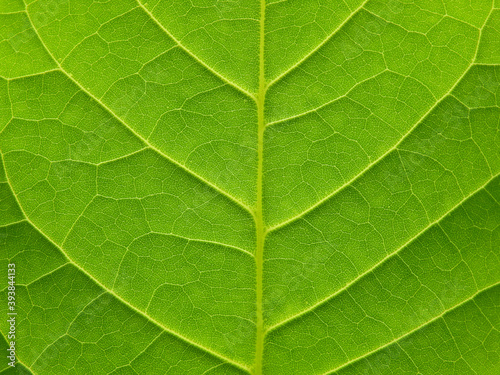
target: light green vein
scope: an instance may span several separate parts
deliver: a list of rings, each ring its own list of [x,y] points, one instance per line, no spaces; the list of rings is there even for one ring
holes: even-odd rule
[[[263,169],[264,147],[264,134],[266,126],[265,119],[265,97],[267,89],[265,75],[265,17],[266,5],[265,0],[260,0],[260,16],[259,39],[259,90],[257,98],[258,134],[258,160],[257,183],[257,194],[256,209],[254,217],[256,225],[256,249],[255,253],[256,265],[256,335],[255,358],[253,373],[255,375],[261,375],[263,371],[263,363],[264,341],[265,334],[263,312],[263,275],[264,253],[264,245],[266,232],[263,214]]]
[[[256,102],[256,96],[247,90],[238,85],[227,78],[215,70],[197,56],[185,46],[159,22],[159,20],[138,0],[136,1],[144,11],[176,44],[194,59],[213,74],[231,86],[244,94]]]
[[[11,222],[7,224],[0,225],[0,228],[4,228],[18,224],[25,222],[26,222],[26,219],[22,219],[17,221]]]
[[[67,262],[62,264],[48,272],[32,280],[28,283],[24,284],[19,283],[18,285],[23,285],[27,287],[37,282],[42,279],[55,273],[59,270],[69,265],[70,263]]]
[[[386,348],[413,334],[419,330],[427,326],[444,317],[448,313],[464,305],[469,302],[474,300],[479,294],[486,292],[500,285],[500,282],[499,282],[479,290],[471,296],[466,299],[462,301],[458,304],[447,309],[440,314],[428,321],[422,324],[408,332],[373,350],[353,359],[334,369],[328,371],[320,375],[329,375],[333,374],[342,369],[346,367]]]
[[[339,289],[332,294],[324,298],[307,308],[269,327],[265,333],[268,333],[282,327],[295,320],[315,310],[348,289],[364,277],[369,274],[382,265],[388,260],[399,253],[427,231],[429,229],[440,222],[470,198],[482,190],[494,179],[500,175],[499,173],[491,178],[485,183],[477,189],[469,194],[440,217],[419,231],[418,233],[408,240],[401,246],[389,254],[352,280],[343,287]]]
[[[139,134],[105,104],[101,101],[85,88],[68,73],[60,64],[43,42],[38,32],[34,27],[29,13],[26,13],[32,28],[47,52],[57,65],[60,71],[82,91],[85,93],[97,103],[103,107],[106,111],[122,124],[148,147],[175,165],[202,182],[232,201],[251,214],[252,210],[250,207],[240,200],[206,179],[163,152],[147,141],[144,137]]]
[[[418,367],[417,365],[407,352],[403,347],[402,348],[399,342],[395,344],[398,346],[398,347],[407,357],[412,363],[415,369],[415,371],[418,375]]]
[[[348,98],[348,95],[355,89],[361,85],[378,77],[384,73],[389,72],[408,78],[408,76],[404,76],[398,73],[393,72],[386,68],[383,70],[372,76],[358,82],[351,87],[348,91],[341,95],[314,108],[289,117],[283,118],[268,122],[266,126],[268,127],[274,125],[282,123],[303,117],[309,114],[318,112],[319,110],[332,104],[344,98],[352,99]],[[364,106],[365,108],[370,109]]]
[[[479,33],[478,40],[474,54],[469,66],[443,96],[421,116],[401,139],[378,158],[341,186],[300,213],[268,228],[268,232],[271,232],[283,227],[299,219],[336,195],[343,190],[351,185],[355,181],[360,178],[374,166],[384,159],[388,155],[398,147],[405,139],[409,137],[418,126],[442,101],[453,92],[453,91],[463,79],[474,65],[476,60],[482,35],[482,31],[490,18],[494,8],[492,7],[481,28]],[[275,123],[281,122],[281,120],[273,122]]]
[[[484,191],[487,193],[488,197],[489,196],[499,205],[500,205],[500,201],[495,197],[487,190]]]
[[[65,336],[69,336],[68,332],[74,323],[84,312],[87,308],[89,306],[92,304],[102,296],[106,293],[104,291],[92,299],[84,306],[81,309],[75,316],[69,324],[65,332],[58,337],[54,338],[39,354],[33,361],[32,363],[35,364],[51,346],[53,346],[57,341]],[[68,266],[68,263],[64,264]]]
[[[435,12],[431,12],[427,10],[426,11],[430,13],[441,17],[441,19],[448,18],[469,26],[477,30],[479,30],[479,28],[469,23],[452,16],[448,14],[440,14]],[[403,27],[403,26],[399,24],[384,18],[378,14],[377,14],[373,12],[368,9],[365,9],[366,12],[379,19],[387,23],[398,27],[403,29],[407,31],[409,31]],[[426,34],[422,32],[412,31],[411,32],[413,33],[420,34],[425,36]]]
[[[55,69],[51,69],[41,72],[40,72],[29,74],[12,77],[8,77],[0,76],[0,78],[1,78],[7,81],[11,81],[13,80],[27,78],[39,76],[47,73],[56,72],[61,70],[58,68],[53,68]],[[25,13],[25,11],[22,11],[22,13]]]
[[[108,293],[130,309],[166,332],[188,344],[201,350],[235,367],[248,372],[251,372],[246,366],[231,359],[213,350],[202,345],[167,327],[125,300],[98,280],[94,276],[89,273],[69,256],[66,251],[44,232],[33,223],[24,210],[12,188],[8,173],[6,172],[7,183],[8,183],[15,198],[23,214],[34,229],[35,229],[48,241],[61,252],[69,263],[73,264],[76,268],[90,279],[104,291]]]
[[[165,233],[155,232],[153,231],[149,233],[171,236],[178,238],[183,239],[189,242],[194,242],[211,244],[221,246],[226,248],[235,250],[240,252],[251,257],[252,259],[254,258],[254,254],[242,248],[236,246],[223,243],[216,241],[202,239],[190,238],[180,235],[172,233]]]
[[[413,132],[422,122],[446,97],[451,94],[456,87],[460,83],[470,70],[474,64],[477,54],[484,25],[480,32],[473,59],[468,67],[457,80],[444,95],[422,115],[401,139],[390,148],[384,152],[381,156],[367,166],[345,183],[300,213],[273,226],[267,229],[269,232],[274,231],[287,225],[301,218],[339,193],[364,175],[393,151],[397,149],[399,145],[413,133]],[[491,10],[487,18],[488,19],[491,14]]]
[[[268,87],[270,87],[294,70],[310,57],[323,46],[342,29],[344,25],[350,21],[364,6],[369,0],[366,0],[357,8],[334,30],[320,43],[312,50],[304,56],[297,62],[268,83]]]
[[[219,365],[214,366],[208,369],[201,374],[202,375],[206,374],[219,367],[223,366],[223,364],[219,364]]]
[[[469,263],[466,262],[461,251],[459,247],[452,239],[441,223],[438,223],[437,226],[442,232],[449,242],[461,257],[461,261],[465,264],[472,277],[473,283],[474,281],[475,289],[478,290],[478,286],[476,278],[474,277],[474,273],[471,268]],[[484,194],[488,195],[487,189],[484,189]]]
[[[147,346],[132,359],[130,360],[128,365],[126,366],[132,366],[132,363],[147,351],[155,342],[159,340],[164,333],[162,332],[159,333]],[[123,366],[121,367],[126,367],[124,366]],[[135,373],[135,370],[134,371]]]
[[[59,60],[60,64],[64,64],[67,58],[80,46],[87,41],[91,39],[95,36],[102,38],[100,32],[103,27],[110,24],[114,21],[130,13],[133,13],[133,11],[140,8],[139,5],[124,12],[125,13],[118,14],[112,17],[105,22],[100,24],[98,29],[96,31],[82,39],[79,43],[75,44],[66,54],[66,55]],[[159,56],[156,56],[151,59],[152,60],[156,59]],[[145,63],[146,65],[149,61]],[[162,52],[163,53],[169,50]]]
[[[472,196],[482,190],[491,195],[484,187],[499,175],[494,176],[483,185],[466,196],[439,218],[426,226],[400,247],[331,295],[312,306],[266,329],[263,318],[263,273],[265,236],[270,232],[281,228],[301,218],[355,182],[391,153],[399,151],[398,147],[446,97],[450,96],[455,88],[464,78],[474,64],[481,39],[481,31],[491,15],[491,11],[481,29],[473,60],[449,90],[431,106],[429,110],[402,136],[399,141],[378,158],[341,186],[299,214],[270,227],[266,227],[263,214],[263,187],[264,135],[266,126],[282,122],[311,113],[347,95],[340,97],[317,108],[289,118],[266,123],[265,116],[265,97],[268,88],[285,77],[306,61],[338,33],[366,4],[366,0],[356,9],[331,33],[318,45],[293,65],[266,84],[265,75],[264,43],[265,31],[265,20],[266,0],[260,0],[259,63],[259,88],[257,93],[252,93],[222,75],[198,57],[169,32],[146,7],[147,3],[143,4],[138,0],[139,6],[177,45],[197,62],[224,82],[255,101],[257,109],[258,135],[257,149],[258,163],[255,207],[251,207],[183,165],[149,143],[148,139],[139,134],[102,102],[71,76],[53,56],[38,34],[38,30],[31,26],[47,52],[59,68],[32,75],[38,75],[60,70],[83,92],[101,106],[147,146],[133,153],[141,152],[147,148],[151,149],[170,162],[210,187],[253,215],[256,226],[256,317],[257,331],[255,351],[255,361],[253,367],[249,368],[218,353],[164,326],[142,311],[138,309],[102,284],[89,273],[70,258],[64,250],[64,240],[60,247],[33,223],[24,211],[6,173],[7,182],[21,210],[26,218],[18,222],[4,225],[8,226],[27,221],[63,254],[68,262],[33,281],[49,275],[70,264],[92,280],[103,290],[102,294],[108,293],[126,306],[163,330],[149,343],[144,352],[165,332],[221,360],[221,364],[214,367],[222,366],[226,363],[255,375],[263,375],[263,356],[265,335],[310,312],[329,301],[404,249],[433,226],[438,224]],[[327,371],[324,375],[333,373],[375,353],[399,341],[441,318],[450,311],[458,308],[472,300],[479,294],[500,285],[497,283],[477,291],[476,293],[408,332],[375,349],[349,361],[334,369]],[[191,239],[173,234],[159,233],[163,235],[171,235],[191,241],[206,242],[237,249],[253,257],[249,251],[219,242]],[[141,353],[128,363],[132,363]],[[114,160],[131,156],[127,155]],[[0,159],[4,162],[0,151]],[[79,217],[83,215],[84,209]]]
[[[149,147],[145,147],[132,152],[131,152],[128,154],[124,155],[111,159],[96,163],[94,164],[99,167],[99,166],[115,162],[120,161],[124,159],[126,159],[142,152],[149,149]]]
[[[173,233],[166,233],[151,231],[143,235],[134,239],[134,241],[151,234],[156,234],[166,236],[170,236],[181,239],[185,240],[188,242],[194,242],[210,244],[221,246],[226,248],[235,250],[249,256],[253,259],[254,258],[254,254],[242,248],[235,246],[223,243],[217,241],[207,240],[203,239],[191,238]]]

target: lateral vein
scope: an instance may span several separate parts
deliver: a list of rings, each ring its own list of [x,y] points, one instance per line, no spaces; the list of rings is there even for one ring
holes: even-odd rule
[[[91,274],[88,272],[69,256],[65,250],[43,231],[38,226],[33,223],[24,210],[12,188],[12,186],[8,175],[6,171],[7,182],[12,192],[14,197],[27,221],[36,230],[49,242],[60,251],[69,263],[70,263],[103,290],[115,298],[130,309],[155,325],[164,331],[188,344],[193,346],[231,365],[247,372],[250,372],[246,366],[227,357],[188,338],[172,329],[165,326],[121,297],[112,290],[103,284]]]
[[[393,344],[397,343],[406,337],[410,336],[421,329],[429,325],[442,318],[447,314],[452,311],[464,305],[469,302],[474,300],[478,295],[494,288],[500,285],[500,282],[498,282],[479,290],[475,293],[459,303],[445,310],[440,314],[436,316],[428,321],[418,326],[402,335],[395,338],[389,342],[373,350],[351,360],[338,367],[328,371],[320,375],[330,375],[335,373],[343,368],[347,367],[352,364],[356,362],[380,351],[388,347]]]
[[[344,26],[348,22],[360,11],[369,0],[365,0],[364,2],[353,11],[351,13],[338,27],[334,30],[320,43],[312,50],[304,56],[297,62],[293,65],[287,69],[271,81],[269,82],[268,87],[270,87],[283,78],[298,67],[303,63],[317,51],[336,35]]]
[[[368,274],[372,272],[383,264],[389,259],[400,253],[404,249],[426,232],[429,229],[440,222],[458,208],[470,198],[482,190],[493,180],[500,175],[500,174],[493,176],[485,183],[477,189],[466,196],[459,202],[440,217],[426,226],[402,245],[365,271],[352,280],[343,287],[309,307],[292,316],[286,318],[280,322],[268,328],[266,334],[286,325],[291,322],[315,310],[348,289],[354,284]]]
[[[183,50],[205,68],[220,79],[250,98],[255,101],[256,99],[255,95],[230,80],[215,70],[197,56],[190,50],[185,46],[171,33],[167,30],[149,10],[138,0],[136,1],[142,9],[174,42]]]
[[[65,70],[47,47],[39,35],[38,30],[34,27],[28,12],[25,12],[32,28],[46,51],[57,65],[60,71],[82,91],[100,105],[111,115],[147,146],[149,148],[153,150],[158,154],[197,179],[198,180],[204,183],[230,200],[251,214],[253,210],[246,204],[240,200],[211,182],[207,180],[178,161],[169,156],[153,145],[149,141],[139,134],[104,103],[96,97],[76,80]]]

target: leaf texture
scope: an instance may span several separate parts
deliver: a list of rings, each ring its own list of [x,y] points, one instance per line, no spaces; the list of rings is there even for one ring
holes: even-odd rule
[[[62,0],[7,0],[0,3],[0,264],[17,264],[17,367],[0,364],[1,374],[318,374],[500,374],[500,4],[498,0],[390,1],[374,0],[268,1]],[[1,348],[8,348],[6,319],[1,320]],[[2,312],[7,307],[5,283],[0,301]]]

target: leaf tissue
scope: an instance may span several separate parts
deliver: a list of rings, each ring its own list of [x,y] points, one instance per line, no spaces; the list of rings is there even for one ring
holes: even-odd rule
[[[210,374],[259,375],[500,374],[500,0],[188,0],[1,0],[0,7],[0,261],[3,281],[0,287],[1,374]],[[16,269],[16,364],[13,368],[3,354],[9,349],[7,269],[13,263]]]

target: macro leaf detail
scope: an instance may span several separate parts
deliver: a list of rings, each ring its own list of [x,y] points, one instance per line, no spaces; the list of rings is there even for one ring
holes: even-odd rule
[[[499,0],[389,1],[376,0],[268,1],[62,0],[10,0],[0,3],[0,258],[3,270],[16,263],[17,373],[5,362],[0,365],[0,373],[53,374],[496,374],[500,372],[500,9]],[[0,322],[2,348],[9,348],[7,321]],[[7,291],[2,284],[1,310],[7,307]]]

